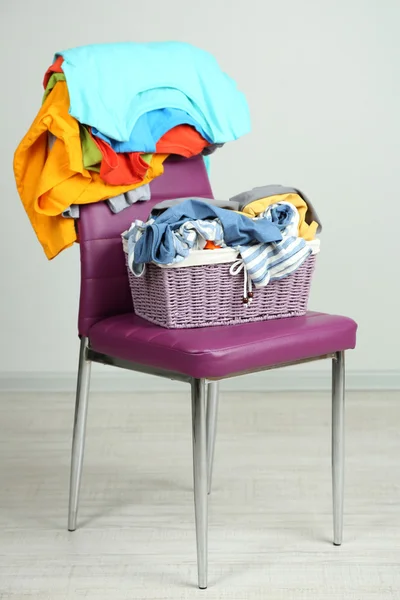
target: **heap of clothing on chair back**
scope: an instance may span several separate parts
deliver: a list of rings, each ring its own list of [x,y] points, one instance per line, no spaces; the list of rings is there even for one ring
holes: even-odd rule
[[[14,170],[18,190],[28,216],[47,257],[51,259],[78,240],[73,217],[79,215],[79,205],[107,200],[111,211],[116,212],[137,201],[150,199],[150,192],[148,184],[163,173],[163,163],[169,154],[177,154],[187,158],[202,153],[206,156],[225,143],[236,139],[250,130],[249,110],[244,95],[238,90],[234,81],[222,71],[212,55],[189,44],[176,42],[145,43],[125,43],[84,46],[57,53],[44,78],[45,91],[41,108],[15,153]]]

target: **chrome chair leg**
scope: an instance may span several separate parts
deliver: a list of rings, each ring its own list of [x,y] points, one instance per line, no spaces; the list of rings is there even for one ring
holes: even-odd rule
[[[344,451],[345,441],[344,422],[345,400],[345,365],[344,352],[337,352],[332,362],[332,472],[333,494],[333,526],[334,530],[333,543],[338,546],[342,544],[343,524],[344,482]]]
[[[208,484],[208,494],[211,494],[213,468],[215,447],[218,411],[219,395],[219,383],[216,381],[210,381],[207,386],[207,462],[207,467],[208,471],[207,476]]]
[[[91,361],[86,360],[86,352],[88,345],[88,339],[83,337],[81,340],[78,371],[75,412],[72,448],[70,482],[69,510],[68,515],[68,530],[73,532],[76,528],[77,515],[84,453],[86,424],[91,368]]]
[[[193,438],[193,456],[194,490],[197,551],[198,579],[198,587],[204,590],[207,586],[207,558],[208,514],[207,475],[207,456],[206,423],[206,389],[207,385],[204,379],[193,379],[191,384],[192,394],[192,416]]]

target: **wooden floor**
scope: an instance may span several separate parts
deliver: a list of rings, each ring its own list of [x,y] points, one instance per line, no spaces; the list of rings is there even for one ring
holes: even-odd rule
[[[0,395],[0,598],[50,600],[210,599],[305,600],[376,600],[400,598],[400,396],[394,393],[360,393],[347,396],[347,459],[344,545],[340,548],[331,545],[330,406],[328,394],[263,395],[255,394],[222,395],[209,529],[209,589],[204,591],[197,590],[191,461],[190,402],[187,395],[91,396],[85,465],[78,529],[74,534],[66,531],[70,444],[74,400],[72,395]]]

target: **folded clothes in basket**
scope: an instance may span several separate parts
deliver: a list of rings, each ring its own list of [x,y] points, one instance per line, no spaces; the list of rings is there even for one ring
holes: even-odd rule
[[[177,229],[172,230],[170,241],[172,243],[174,256],[169,262],[153,261],[160,265],[179,263],[185,259],[192,250],[203,250],[207,243],[215,243],[216,248],[226,247],[223,228],[218,218],[213,220],[187,220]],[[155,219],[151,219],[145,223],[138,221],[135,222],[132,229],[128,233],[128,264],[134,274],[140,276],[144,270],[145,263],[136,262],[135,255],[135,248],[138,241],[145,233],[147,228],[152,226],[155,222]],[[159,255],[164,255],[165,247],[161,247]]]
[[[289,203],[281,202],[268,207],[256,220],[266,219],[277,225],[282,234],[282,241],[270,243],[260,243],[254,242],[247,246],[239,245],[239,251],[248,276],[256,288],[263,287],[272,281],[288,276],[301,266],[308,256],[312,253],[312,249],[303,238],[298,236],[299,213],[295,206]]]
[[[257,217],[252,219],[238,213],[215,207],[215,201],[198,200],[184,201],[177,205],[172,205],[160,214],[151,217],[147,223],[135,221],[125,236],[128,242],[128,265],[135,275],[140,276],[144,269],[144,263],[152,262],[162,265],[175,264],[187,258],[191,251],[202,249],[209,240],[222,247],[229,246],[237,250],[240,255],[240,260],[235,262],[232,275],[245,268],[245,278],[256,287],[263,287],[272,281],[288,276],[301,266],[308,256],[319,251],[319,241],[314,240],[313,245],[297,235],[300,217],[297,207],[289,203],[281,202],[270,206]],[[232,236],[232,223],[248,226],[241,235]],[[193,215],[219,215],[218,218],[194,219]],[[157,210],[164,208],[166,203],[157,206]],[[248,228],[251,223],[253,228]]]
[[[231,203],[246,215],[252,218],[256,217],[264,213],[268,206],[281,202],[285,202],[290,203],[295,206],[299,214],[298,231],[298,235],[308,241],[314,239],[316,233],[322,230],[319,218],[311,202],[304,193],[295,188],[279,185],[268,185],[253,188],[230,198]]]
[[[218,220],[223,230],[223,236],[225,244],[232,247],[248,244],[255,240],[261,242],[279,241],[283,238],[278,227],[267,219],[254,220],[235,212],[213,206],[204,201],[198,200],[187,200],[170,208],[153,220],[146,224],[140,223],[136,225],[142,228],[142,235],[136,240],[135,226],[128,232],[128,241],[129,255],[133,255],[132,261],[137,265],[152,262],[163,264],[173,263],[177,255],[177,245],[175,240],[174,231],[179,230],[182,225],[188,221],[209,220]],[[190,248],[188,247],[181,259],[188,255]],[[132,244],[134,244],[134,252],[132,252]]]

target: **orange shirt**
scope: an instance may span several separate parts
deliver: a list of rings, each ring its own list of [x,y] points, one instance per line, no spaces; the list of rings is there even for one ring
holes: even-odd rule
[[[205,245],[204,248],[206,250],[212,250],[219,249],[222,247],[220,246],[215,244],[213,241],[209,240],[207,240]]]
[[[182,124],[173,128],[164,134],[156,144],[156,153],[166,153],[177,154],[189,158],[201,153],[204,148],[209,144],[193,126]]]
[[[76,241],[76,234],[73,220],[62,218],[61,213],[72,204],[85,204],[107,199],[133,189],[152,180],[163,172],[163,161],[167,158],[167,154],[154,154],[144,179],[135,184],[112,186],[103,181],[98,173],[84,169],[78,122],[68,114],[69,97],[66,83],[59,81],[46,99],[32,125],[15,152],[14,161],[14,172],[18,190],[28,216],[47,257],[51,259]],[[48,152],[48,131],[56,137],[53,147]]]

